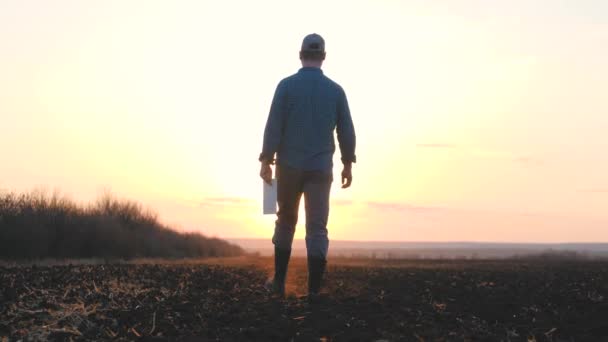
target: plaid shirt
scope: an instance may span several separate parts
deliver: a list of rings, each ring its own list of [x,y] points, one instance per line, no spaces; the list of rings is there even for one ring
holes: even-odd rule
[[[355,132],[346,96],[344,90],[337,84],[324,75],[320,68],[304,67],[295,74],[282,80],[277,86],[265,128],[263,147],[259,160],[272,161],[276,152],[278,164],[285,165],[302,170],[331,170],[333,165],[332,158],[335,150],[334,129],[336,130],[343,163],[356,162],[355,149]]]

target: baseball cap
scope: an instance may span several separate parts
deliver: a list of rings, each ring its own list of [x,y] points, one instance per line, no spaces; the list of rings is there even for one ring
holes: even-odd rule
[[[324,39],[318,34],[314,33],[306,36],[303,40],[301,50],[303,53],[304,51],[311,52],[325,52],[325,43]]]

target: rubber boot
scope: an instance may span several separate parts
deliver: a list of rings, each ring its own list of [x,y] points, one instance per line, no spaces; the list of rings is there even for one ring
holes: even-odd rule
[[[320,289],[326,265],[326,259],[321,257],[312,257],[308,256],[308,298],[309,302],[313,304],[319,300]]]
[[[282,249],[275,246],[275,272],[274,277],[272,281],[272,287],[271,291],[275,294],[284,297],[285,293],[285,284],[287,273],[288,265],[291,254],[291,249]]]

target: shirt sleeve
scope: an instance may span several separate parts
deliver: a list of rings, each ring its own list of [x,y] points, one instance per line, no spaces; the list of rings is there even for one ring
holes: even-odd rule
[[[356,146],[356,138],[353,121],[350,112],[347,98],[344,91],[341,87],[339,91],[337,123],[337,134],[341,155],[341,159],[344,164],[356,162],[355,148]]]
[[[276,88],[264,132],[263,145],[262,152],[259,157],[259,161],[264,161],[273,162],[275,153],[277,152],[281,142],[286,106],[286,86],[284,81],[281,81]]]

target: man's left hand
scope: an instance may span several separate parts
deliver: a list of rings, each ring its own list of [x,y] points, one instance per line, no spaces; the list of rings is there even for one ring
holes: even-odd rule
[[[272,169],[269,162],[261,162],[260,176],[268,185],[272,185]]]

